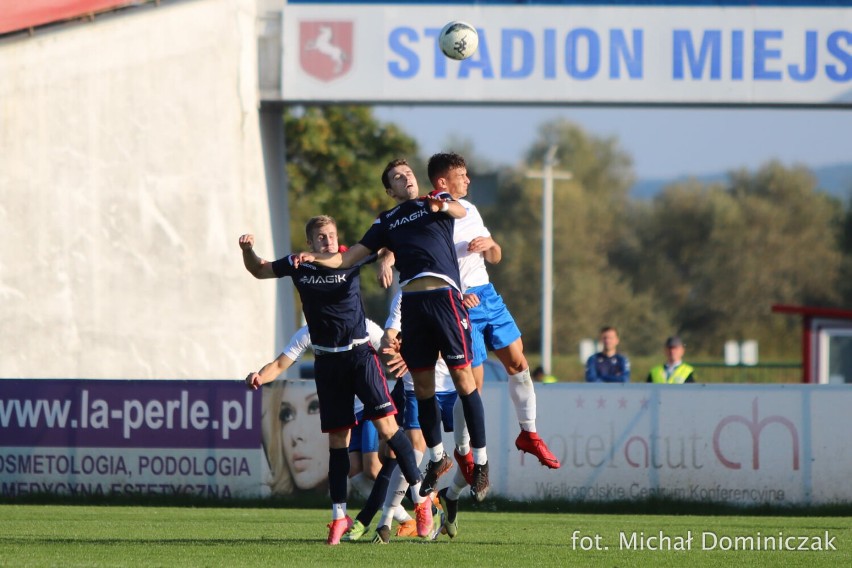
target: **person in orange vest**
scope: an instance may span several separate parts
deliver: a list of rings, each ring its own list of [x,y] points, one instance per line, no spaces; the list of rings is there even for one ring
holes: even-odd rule
[[[668,338],[665,343],[666,363],[652,368],[647,378],[647,383],[665,383],[672,384],[695,383],[693,367],[683,362],[683,357],[685,350],[685,345],[679,336],[673,336]]]

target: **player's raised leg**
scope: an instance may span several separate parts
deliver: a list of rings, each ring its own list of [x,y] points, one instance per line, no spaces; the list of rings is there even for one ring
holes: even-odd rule
[[[538,434],[536,430],[536,395],[528,363],[523,352],[522,338],[518,337],[508,345],[495,350],[496,357],[501,360],[509,375],[509,394],[514,406],[521,429],[520,433],[515,442],[516,448],[521,451],[534,455],[542,465],[553,469],[560,468],[560,462],[549,449],[544,441]]]

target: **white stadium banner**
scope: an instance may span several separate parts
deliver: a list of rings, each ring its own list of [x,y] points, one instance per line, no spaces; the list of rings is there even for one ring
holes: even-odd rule
[[[289,4],[283,10],[282,100],[293,102],[367,102],[552,103],[728,105],[820,105],[843,106],[852,104],[852,10],[841,8],[539,6],[462,6]],[[479,49],[473,57],[460,63],[442,56],[435,38],[444,24],[454,18],[472,23],[479,31]]]
[[[544,469],[534,458],[516,451],[511,442],[518,431],[507,389],[488,384],[485,394],[489,459],[493,465],[490,474],[495,493],[517,499],[565,499],[587,501],[633,500],[654,497],[684,501],[725,503],[749,506],[766,504],[777,506],[852,503],[852,487],[847,476],[852,469],[852,439],[839,432],[852,401],[852,391],[847,387],[800,385],[618,385],[538,384],[538,431],[563,465],[559,470]]]
[[[513,447],[519,428],[506,383],[487,383],[483,391],[492,494],[519,500],[634,501],[657,497],[679,501],[744,505],[797,506],[852,503],[852,438],[847,434],[852,393],[847,385],[763,385],[537,384],[537,430],[563,465],[552,471]],[[317,413],[281,411],[317,401],[314,381],[276,381],[258,393],[246,391],[242,381],[109,380],[50,380],[0,379],[0,496],[6,498],[42,493],[77,495],[186,495],[221,498],[275,496],[288,498],[327,490],[328,440],[320,431]],[[445,434],[445,447],[453,447],[452,434]]]

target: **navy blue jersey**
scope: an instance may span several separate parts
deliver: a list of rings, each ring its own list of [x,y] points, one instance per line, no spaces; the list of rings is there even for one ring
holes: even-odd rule
[[[384,246],[395,254],[395,265],[400,275],[400,284],[403,285],[417,276],[435,276],[443,279],[460,290],[460,280],[458,260],[453,241],[454,219],[443,213],[431,213],[425,196],[401,203],[392,209],[379,214],[374,223],[359,243],[375,253]],[[449,198],[448,193],[440,196]]]
[[[630,382],[630,364],[628,359],[624,356],[618,353],[608,358],[604,353],[599,352],[589,358],[586,365],[586,382]]]
[[[346,269],[329,269],[310,264],[303,264],[294,269],[289,256],[272,262],[273,273],[278,277],[291,276],[300,296],[312,344],[316,346],[329,347],[341,347],[368,336],[365,320],[365,314],[360,293],[360,265]]]

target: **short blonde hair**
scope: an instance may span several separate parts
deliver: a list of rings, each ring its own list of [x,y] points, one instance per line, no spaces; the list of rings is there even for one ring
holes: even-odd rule
[[[321,215],[310,218],[305,227],[307,241],[313,240],[313,232],[325,226],[330,225],[337,226],[335,219],[327,215]]]

